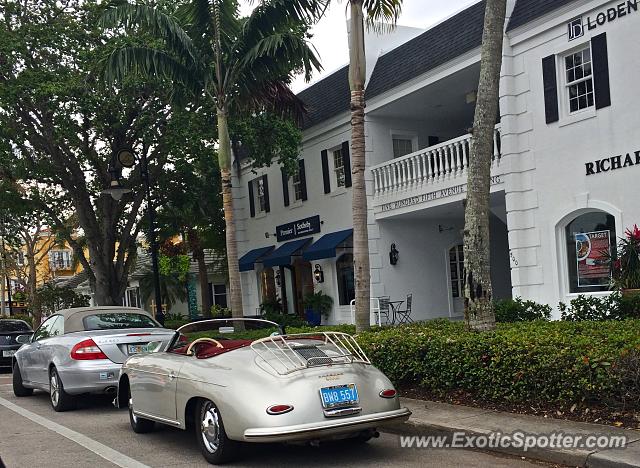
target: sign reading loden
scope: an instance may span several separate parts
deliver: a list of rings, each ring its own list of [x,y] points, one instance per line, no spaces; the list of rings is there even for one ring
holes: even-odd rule
[[[277,241],[280,242],[291,240],[320,232],[321,228],[320,217],[317,215],[312,217],[307,218],[292,222],[277,226],[276,231]]]
[[[617,3],[603,11],[599,12],[593,16],[587,16],[585,20],[581,17],[576,18],[568,23],[568,40],[571,41],[583,36],[586,30],[590,31],[630,14],[638,12],[638,0],[630,0]]]

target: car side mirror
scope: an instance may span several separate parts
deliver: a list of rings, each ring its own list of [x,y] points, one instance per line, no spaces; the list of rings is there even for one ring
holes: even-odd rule
[[[32,338],[33,334],[23,334],[25,335],[20,335],[16,337],[16,342],[20,344],[26,344],[30,343]]]

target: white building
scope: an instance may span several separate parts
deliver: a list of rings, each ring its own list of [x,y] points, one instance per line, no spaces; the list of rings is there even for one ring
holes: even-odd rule
[[[500,95],[500,112],[492,171],[491,231],[494,296],[500,298],[520,296],[555,306],[580,294],[606,294],[610,271],[604,257],[627,228],[640,220],[640,209],[635,183],[640,175],[640,142],[633,141],[640,125],[640,94],[634,91],[640,71],[640,12],[637,0],[608,2],[600,0],[509,0]],[[481,1],[407,41],[414,32],[401,29],[389,38],[367,43],[370,76],[367,87],[366,139],[372,295],[401,300],[413,294],[413,319],[461,316],[463,205],[470,137],[478,78],[484,5]],[[241,160],[234,184],[245,313],[249,314],[274,295],[283,298],[290,312],[302,312],[302,295],[320,289],[335,299],[331,322],[351,321],[348,303],[353,297],[353,276],[349,230],[352,226],[349,151],[349,94],[346,66],[300,93],[309,108],[298,175],[287,179],[276,166],[253,171]],[[397,264],[389,262],[392,245],[399,251]],[[314,280],[316,265],[323,271],[324,282]]]

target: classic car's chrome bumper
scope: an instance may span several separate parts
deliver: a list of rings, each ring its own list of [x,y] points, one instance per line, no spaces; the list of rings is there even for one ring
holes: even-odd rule
[[[329,419],[319,422],[289,426],[261,428],[251,428],[244,431],[244,440],[251,442],[268,442],[291,441],[308,440],[328,438],[345,433],[354,433],[379,426],[385,424],[407,420],[412,413],[406,407],[396,410],[341,419]]]

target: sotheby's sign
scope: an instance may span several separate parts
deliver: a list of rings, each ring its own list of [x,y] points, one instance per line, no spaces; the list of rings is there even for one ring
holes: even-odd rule
[[[381,211],[384,212],[408,207],[437,200],[455,196],[466,192],[467,184],[461,184],[455,186],[430,192],[381,205]],[[491,185],[497,185],[502,183],[501,176],[491,176]]]
[[[284,224],[276,227],[276,234],[278,243],[317,233],[321,231],[320,217],[317,215],[315,216]]]

